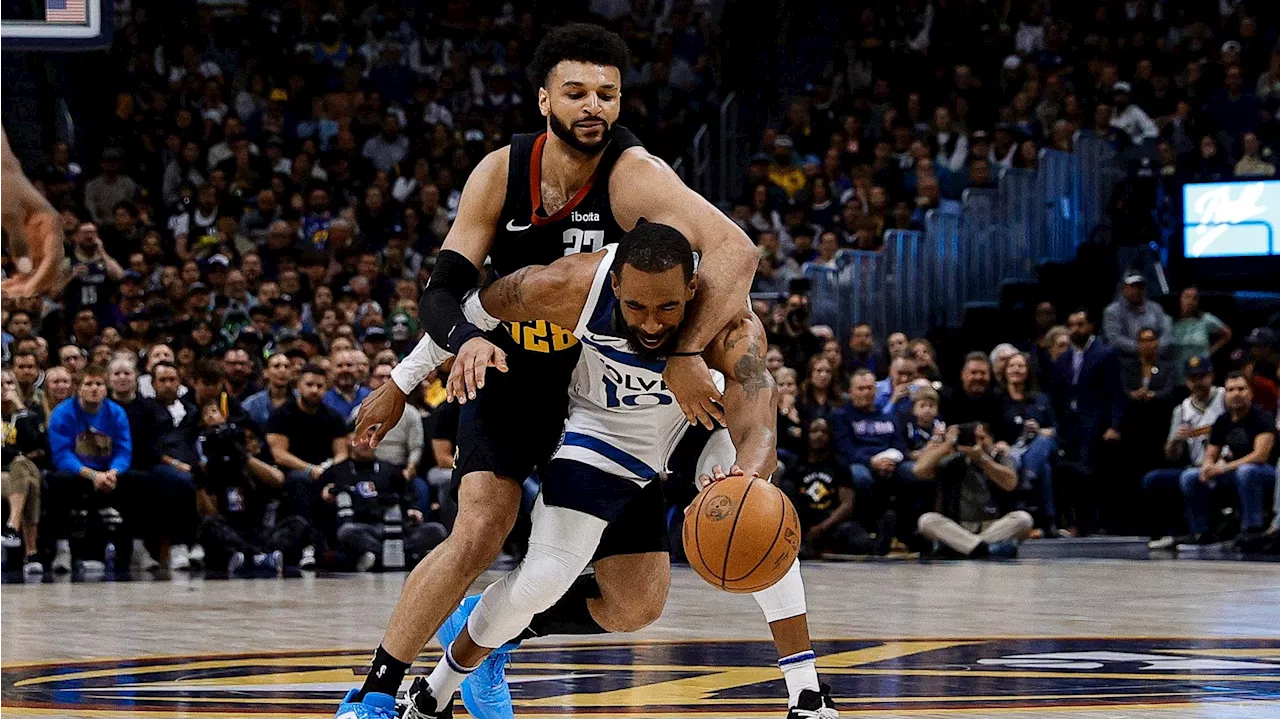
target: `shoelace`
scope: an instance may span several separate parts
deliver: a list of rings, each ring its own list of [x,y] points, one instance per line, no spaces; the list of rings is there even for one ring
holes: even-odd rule
[[[492,671],[486,673],[487,677],[492,680],[479,688],[487,694],[498,689],[505,684],[492,681],[495,677],[505,676],[505,669],[511,662],[510,654],[503,653],[495,660],[497,664]]]

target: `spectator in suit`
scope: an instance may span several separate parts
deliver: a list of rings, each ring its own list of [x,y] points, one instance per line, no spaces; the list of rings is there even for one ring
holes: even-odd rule
[[[1126,457],[1129,461],[1139,462],[1143,472],[1158,464],[1164,419],[1170,411],[1175,384],[1173,368],[1168,361],[1161,359],[1161,340],[1153,328],[1144,328],[1138,334],[1137,355],[1120,357],[1122,386],[1127,395],[1123,434],[1130,441]]]
[[[1184,482],[1182,488],[1188,511],[1189,528],[1193,535],[1203,536],[1209,532],[1209,501],[1212,490],[1219,485],[1234,486],[1239,498],[1241,534],[1259,533],[1264,529],[1266,501],[1274,490],[1276,471],[1269,463],[1276,436],[1276,420],[1273,414],[1253,404],[1253,392],[1248,382],[1239,372],[1232,372],[1227,377],[1224,388],[1226,412],[1215,421],[1209,435],[1202,464],[1194,482]]]
[[[1174,409],[1164,447],[1165,459],[1174,466],[1151,470],[1142,478],[1142,489],[1148,500],[1148,515],[1151,519],[1152,540],[1148,545],[1151,550],[1169,549],[1175,546],[1175,536],[1181,523],[1169,520],[1182,512],[1181,486],[1190,486],[1197,481],[1209,435],[1214,423],[1226,412],[1224,388],[1214,386],[1212,365],[1207,354],[1188,358],[1183,370],[1184,383],[1191,394]],[[1169,508],[1167,500],[1176,496],[1177,509]]]
[[[1078,461],[1086,468],[1093,469],[1097,467],[1097,453],[1102,441],[1119,441],[1124,407],[1124,396],[1116,350],[1097,337],[1088,310],[1081,308],[1072,313],[1067,320],[1071,347],[1053,366],[1055,412],[1062,420],[1061,434],[1069,458]]]
[[[1160,305],[1148,300],[1145,276],[1137,272],[1129,272],[1124,278],[1120,297],[1107,306],[1104,312],[1104,338],[1123,355],[1130,356],[1137,354],[1138,335],[1143,328],[1152,328],[1160,339],[1168,337],[1172,331],[1172,321]]]

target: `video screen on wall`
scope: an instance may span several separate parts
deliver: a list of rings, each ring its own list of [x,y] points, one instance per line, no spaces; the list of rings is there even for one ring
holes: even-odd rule
[[[1183,248],[1185,258],[1273,256],[1280,255],[1280,239],[1276,236],[1280,227],[1280,181],[1260,181],[1186,184],[1183,193]]]

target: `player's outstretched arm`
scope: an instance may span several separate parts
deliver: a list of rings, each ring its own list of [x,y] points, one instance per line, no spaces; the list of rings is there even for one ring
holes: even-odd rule
[[[483,310],[496,320],[510,322],[544,320],[569,330],[575,327],[585,305],[595,273],[604,257],[603,250],[594,253],[569,255],[550,264],[528,266],[498,280],[482,290],[479,295]]]
[[[665,162],[640,148],[632,148],[623,153],[610,177],[610,193],[613,213],[623,228],[630,229],[642,218],[674,227],[687,237],[695,251],[700,253],[698,294],[690,308],[691,314],[676,350],[683,352],[699,352],[707,348],[715,337],[748,306],[747,298],[758,263],[757,249],[741,229],[713,205],[685,185]],[[723,414],[717,405],[721,399],[701,357],[671,357],[663,376],[691,423],[700,422],[711,429],[713,418],[723,422]]]
[[[740,311],[739,316],[717,336],[704,354],[709,366],[723,372],[727,378],[723,399],[726,425],[736,451],[735,465],[745,474],[769,477],[777,466],[776,413],[778,391],[765,363],[767,340],[764,329],[757,317],[747,311]]]
[[[4,295],[13,297],[32,296],[48,292],[54,285],[65,254],[63,229],[57,212],[25,176],[20,162],[11,149],[5,134],[0,129],[0,206],[2,210],[1,225],[10,238],[19,238],[25,243],[27,256],[33,266],[5,279],[3,286]]]

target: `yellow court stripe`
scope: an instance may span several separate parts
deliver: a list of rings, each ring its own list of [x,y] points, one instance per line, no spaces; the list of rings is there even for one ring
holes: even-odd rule
[[[29,678],[15,682],[14,687],[20,687],[69,681],[183,671],[235,668],[247,666],[285,667],[302,666],[361,666],[367,661],[353,657],[327,656],[316,657],[283,657],[259,659],[224,659],[138,667],[116,668],[64,673]]]
[[[1207,674],[1159,674],[1054,672],[1040,671],[961,670],[898,669],[834,668],[825,671],[833,674],[852,675],[925,676],[952,677],[973,677],[1015,679],[1068,679],[1085,680],[1108,679],[1138,680],[1229,682],[1260,682],[1280,679],[1280,674],[1227,675]]]

